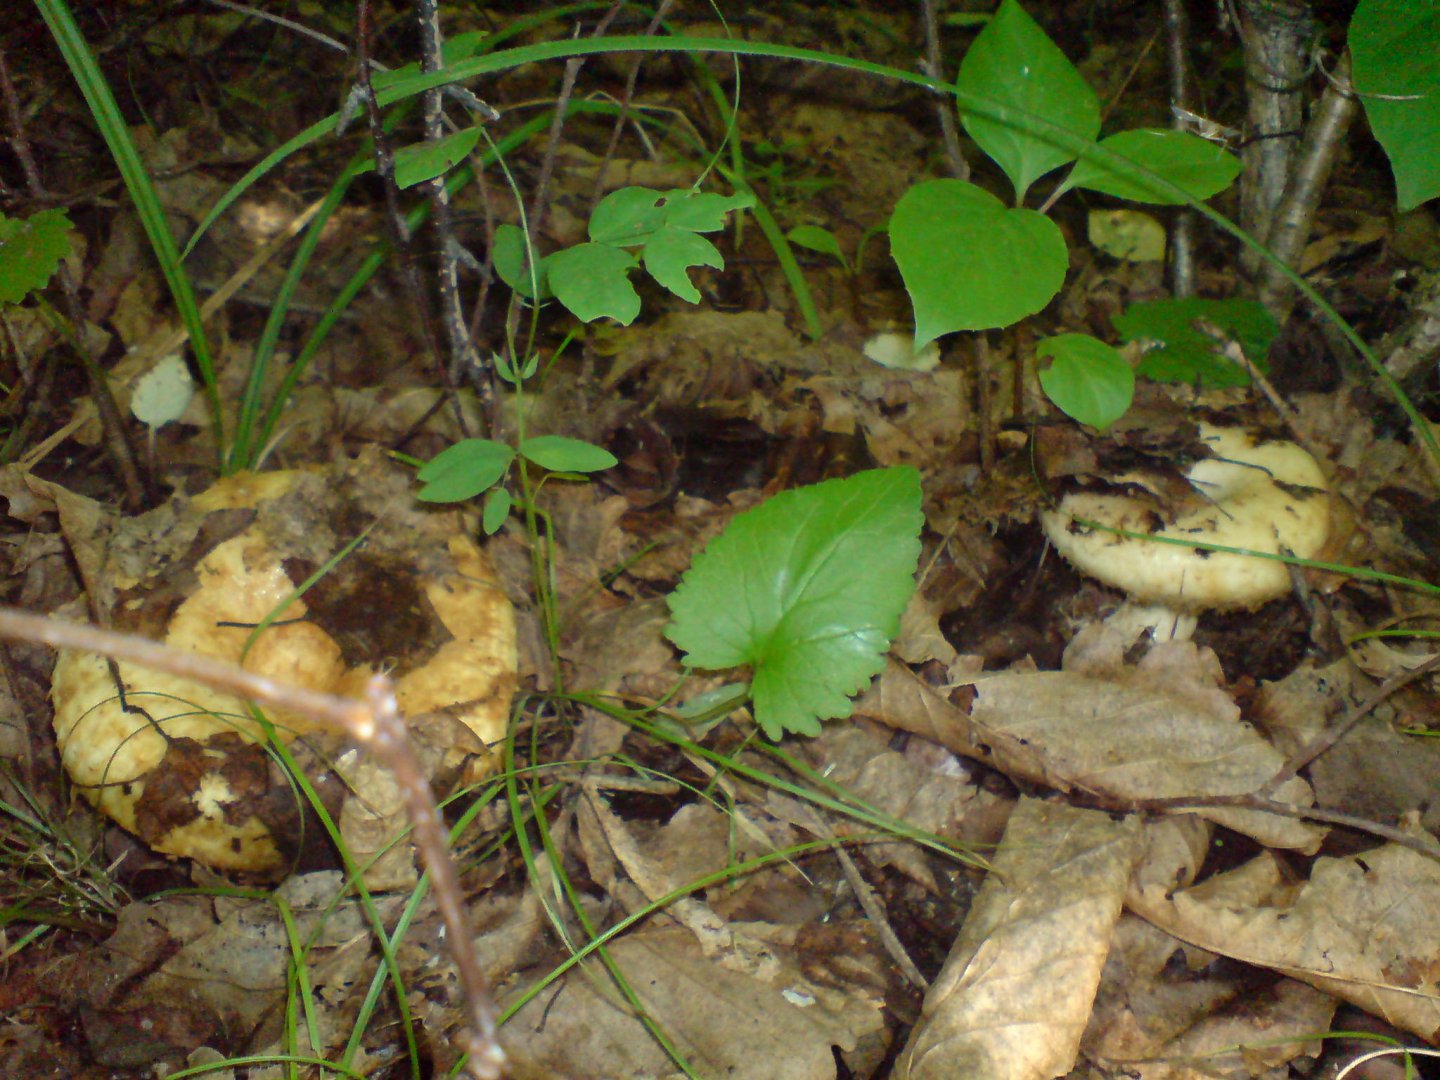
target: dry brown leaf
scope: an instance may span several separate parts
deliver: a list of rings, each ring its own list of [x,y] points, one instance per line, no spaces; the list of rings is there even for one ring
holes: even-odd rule
[[[861,723],[828,726],[805,746],[813,769],[835,785],[892,818],[961,845],[964,840],[961,820],[976,809],[975,800],[990,804],[996,797],[984,792],[961,770],[922,766],[913,755],[891,750],[879,727]],[[867,843],[860,851],[866,860],[877,866],[894,866],[933,892],[938,888],[922,849],[908,842]],[[845,836],[873,831],[839,816],[831,819],[836,833]],[[939,754],[950,757],[943,749],[935,748]]]
[[[896,1080],[1042,1080],[1066,1074],[1073,1066],[1139,846],[1139,821],[1027,798],[1016,807],[997,855],[945,965],[926,998],[923,1013],[893,1074]]]
[[[1328,1027],[1335,1005],[1334,999],[1294,980],[1284,979],[1261,995],[1254,992],[1255,972],[1215,963],[1217,955],[1185,944],[1144,920],[1127,914],[1119,924],[1083,1044],[1087,1059],[1141,1080],[1184,1080],[1223,1077],[1246,1080],[1262,1068],[1277,1068],[1303,1053],[1315,1057],[1320,1043],[1302,1039]],[[1280,1041],[1289,1033],[1296,1042]]]
[[[1189,643],[1152,651],[1151,668],[1104,678],[1065,672],[1003,672],[974,680],[975,699],[968,714],[919,681],[902,666],[892,663],[856,706],[856,713],[930,738],[960,753],[983,761],[1016,778],[1068,791],[1078,790],[1121,804],[1137,799],[1246,794],[1258,790],[1282,765],[1283,757],[1239,716],[1239,709],[1213,685],[1204,685],[1195,674],[1203,668],[1183,659]],[[1195,812],[1273,846],[1314,852],[1325,832],[1309,824],[1257,811],[1219,806]],[[1313,803],[1307,783],[1295,778],[1276,791],[1275,799],[1304,807]]]
[[[1288,974],[1430,1041],[1440,1037],[1440,939],[1434,930],[1440,906],[1440,861],[1399,845],[1392,844],[1351,857],[1318,859],[1307,883],[1292,885],[1286,870],[1270,852],[1190,889],[1171,893],[1159,885],[1132,889],[1127,902],[1133,910],[1177,937],[1223,955]]]
[[[810,980],[779,942],[772,981],[766,982],[707,960],[689,930],[676,928],[642,932],[609,945],[609,953],[649,1014],[700,1076],[722,1076],[732,1080],[833,1080],[836,1068],[831,1046],[854,1052],[866,1041],[878,1044],[883,996],[874,986],[844,987],[827,978],[824,984]],[[513,1080],[592,1080],[597,1077],[678,1076],[679,1071],[625,1005],[600,964],[588,964],[584,977],[573,974],[520,1009],[503,1031]]]

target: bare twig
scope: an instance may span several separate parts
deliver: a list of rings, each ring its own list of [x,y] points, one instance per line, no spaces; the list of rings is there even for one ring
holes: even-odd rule
[[[1284,198],[1277,207],[1267,241],[1273,252],[1287,267],[1296,268],[1312,230],[1320,202],[1346,133],[1358,109],[1355,97],[1349,88],[1349,55],[1341,61],[1323,94],[1305,133]],[[1282,325],[1293,301],[1294,288],[1278,266],[1267,261],[1262,271],[1260,299]]]
[[[584,61],[583,57],[573,57],[566,62],[542,158],[540,171],[532,195],[527,221],[531,245],[536,245],[542,228],[549,199],[549,190],[569,102]],[[602,37],[623,6],[615,2],[596,25],[592,37]]]
[[[1275,215],[1292,175],[1303,119],[1302,87],[1309,72],[1309,45],[1313,37],[1314,23],[1308,0],[1240,0],[1244,18],[1238,22],[1246,60],[1248,108],[1248,139],[1243,149],[1244,168],[1241,185],[1241,227],[1268,244]],[[1261,258],[1248,247],[1241,254],[1242,265],[1253,274],[1259,269]]]
[[[960,141],[954,99],[949,95],[936,90],[936,104],[947,160],[951,174],[956,179],[968,181],[970,177],[970,166],[964,156]],[[926,45],[926,55],[922,67],[928,78],[946,82],[941,57],[936,0],[923,0],[922,15]]]
[[[464,374],[479,368],[478,357],[467,329],[459,294],[458,268],[459,246],[454,234],[449,195],[443,173],[427,183],[431,207],[432,226],[437,240],[437,290],[440,303],[440,316],[449,340],[450,352],[449,369],[451,381],[457,385]],[[443,68],[442,39],[437,0],[416,0],[415,4],[420,34],[422,72],[435,72]],[[425,92],[422,99],[426,140],[438,142],[445,137],[442,90],[438,87]],[[470,435],[461,410],[457,409],[461,433]],[[490,388],[489,380],[478,380],[482,388]]]
[[[1170,798],[1144,799],[1127,801],[1123,808],[1132,811],[1152,811],[1169,812],[1211,808],[1242,808],[1299,820],[1317,821],[1353,829],[1402,846],[1434,859],[1440,859],[1440,842],[1428,834],[1418,836],[1402,829],[1341,812],[1313,806],[1301,806],[1270,799],[1254,794],[1243,794],[1230,796],[1181,796]]]
[[[592,213],[603,194],[605,169],[615,154],[621,134],[629,120],[630,109],[633,101],[640,71],[645,58],[643,54],[637,54],[630,64],[624,89],[619,102],[619,109],[606,148],[597,165],[590,203]],[[676,0],[661,0],[643,33],[647,37],[654,36]]]
[[[474,951],[473,940],[465,916],[457,872],[450,858],[439,811],[408,740],[406,724],[398,709],[392,681],[382,674],[370,680],[364,701],[287,685],[216,659],[180,651],[143,638],[0,606],[0,637],[36,642],[54,647],[95,653],[190,680],[275,708],[292,710],[342,730],[371,751],[390,770],[405,793],[417,848],[431,877],[436,903],[469,1007],[469,1027],[458,1036],[462,1049],[469,1054],[468,1069],[477,1080],[500,1080],[506,1058],[496,1039],[495,1012],[489,990]]]
[[[389,228],[399,259],[399,268],[406,292],[417,318],[417,328],[425,349],[429,352],[452,401],[459,430],[467,430],[453,375],[454,365],[447,363],[436,327],[433,309],[420,277],[414,243],[402,209],[394,173],[394,154],[386,131],[372,81],[370,64],[371,0],[360,0],[357,7],[356,55],[359,61],[358,83],[369,123],[377,172],[385,196]]]
[[[1363,718],[1400,689],[1440,666],[1440,654],[1436,654],[1414,668],[1395,674],[1385,681],[1363,701],[1354,706],[1338,721],[1287,760],[1279,771],[1260,790],[1260,794],[1268,796],[1302,769],[1330,749],[1348,734]]]
[[[259,19],[282,27],[334,50],[349,54],[350,50],[344,43],[322,32],[309,27],[298,21],[256,7],[227,0],[207,0],[211,5]],[[500,120],[500,113],[462,86],[452,84],[439,88],[445,95],[454,99],[464,108],[477,113],[488,121]],[[372,58],[368,61],[372,71],[383,73],[390,71],[388,67]]]
[[[1188,46],[1188,21],[1183,0],[1164,0],[1164,22],[1172,107],[1193,112],[1189,73]],[[1190,208],[1183,208],[1177,212],[1171,231],[1171,282],[1173,295],[1178,298],[1193,296],[1195,291],[1194,250],[1195,214]],[[1171,128],[1183,129],[1187,121],[1172,108]]]

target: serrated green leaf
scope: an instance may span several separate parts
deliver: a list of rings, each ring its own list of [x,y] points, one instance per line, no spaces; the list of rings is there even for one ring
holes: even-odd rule
[[[1004,327],[1039,311],[1059,292],[1068,264],[1068,253],[1061,230],[1047,217],[1029,209],[1008,209],[994,196],[975,185],[957,180],[934,180],[915,185],[900,199],[890,221],[891,250],[915,309],[917,351],[946,332]]]
[[[641,300],[627,276],[636,265],[636,259],[623,249],[600,243],[586,243],[554,253],[545,262],[548,283],[558,301],[584,323],[607,316],[627,326],[640,313]]]
[[[473,151],[481,135],[481,128],[477,126],[456,132],[437,141],[427,141],[400,148],[394,154],[395,182],[401,191],[443,175]]]
[[[701,265],[723,270],[724,258],[710,241],[694,233],[671,228],[667,226],[656,233],[642,250],[645,269],[657,282],[682,299],[692,303],[700,303],[701,295],[687,274],[690,267]]]
[[[443,503],[465,501],[496,484],[504,475],[514,457],[514,449],[493,440],[473,438],[462,440],[447,448],[419,470],[417,477],[426,485],[417,495],[420,500]]]
[[[1204,200],[1230,186],[1240,172],[1241,164],[1237,157],[1216,144],[1186,132],[1161,129],[1137,129],[1120,132],[1101,141],[1099,145],[1171,181],[1197,200]],[[1084,188],[1139,202],[1166,205],[1180,205],[1185,200],[1155,188],[1144,174],[1120,172],[1108,163],[1092,158],[1082,158],[1061,185],[1060,192],[1075,188]]]
[[[1052,359],[1051,366],[1040,371],[1039,377],[1043,390],[1054,404],[1073,419],[1104,431],[1125,413],[1134,397],[1134,371],[1116,349],[1088,335],[1070,333],[1047,338],[1037,344],[1037,357]]]
[[[962,61],[956,83],[963,90],[1042,117],[1081,138],[1092,141],[1101,129],[1098,98],[1070,61],[1015,0],[1003,0],[998,10],[974,41]],[[967,132],[1004,171],[1013,183],[1019,203],[1037,178],[1075,159],[1075,154],[1041,137],[961,110],[961,118]]]
[[[778,739],[785,730],[818,735],[820,720],[850,715],[850,700],[883,666],[883,656],[913,590],[923,521],[919,473],[911,467],[870,471],[781,494],[738,516],[697,558],[669,600],[673,621],[665,633],[686,655],[685,664],[711,670],[751,664],[755,716],[769,738]]]
[[[520,444],[519,452],[530,461],[553,472],[591,473],[614,467],[618,461],[609,451],[582,440],[556,435],[545,435],[526,439]]]
[[[18,304],[30,293],[46,285],[70,251],[70,234],[73,228],[63,209],[41,210],[25,219],[9,218],[0,213],[0,303]]]

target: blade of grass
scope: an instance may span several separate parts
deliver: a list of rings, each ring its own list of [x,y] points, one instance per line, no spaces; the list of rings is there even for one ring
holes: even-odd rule
[[[36,0],[37,6],[81,91],[121,174],[181,318],[190,335],[191,345],[211,413],[217,451],[223,466],[225,444],[224,419],[212,355],[192,285],[184,267],[157,194],[114,97],[65,0]]]

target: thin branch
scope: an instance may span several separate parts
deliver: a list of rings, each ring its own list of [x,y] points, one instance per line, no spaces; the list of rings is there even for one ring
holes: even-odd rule
[[[953,178],[964,181],[970,180],[970,167],[963,153],[960,141],[954,101],[950,96],[937,91],[936,104],[947,161]],[[926,56],[921,68],[930,79],[947,82],[942,64],[939,38],[937,6],[935,0],[923,0],[922,17],[926,42]]]
[[[479,369],[479,360],[465,324],[465,318],[460,299],[458,273],[459,245],[454,232],[449,195],[443,173],[427,182],[432,214],[432,227],[437,240],[437,290],[440,303],[440,316],[451,348],[448,369],[452,386],[457,385],[463,374]],[[422,71],[429,73],[441,70],[444,64],[442,50],[443,37],[440,24],[437,0],[416,0],[415,5],[420,34]],[[422,99],[425,138],[432,143],[439,143],[445,136],[442,89],[438,87],[425,92]],[[470,435],[462,410],[456,409],[462,435]],[[478,380],[482,387],[490,387],[489,380]]]
[[[1164,21],[1172,110],[1171,128],[1184,130],[1186,122],[1180,113],[1174,112],[1175,107],[1193,113],[1188,53],[1189,28],[1183,0],[1164,0]],[[1193,296],[1195,291],[1194,246],[1196,216],[1187,206],[1176,214],[1171,232],[1171,282],[1173,295],[1178,298]]]

